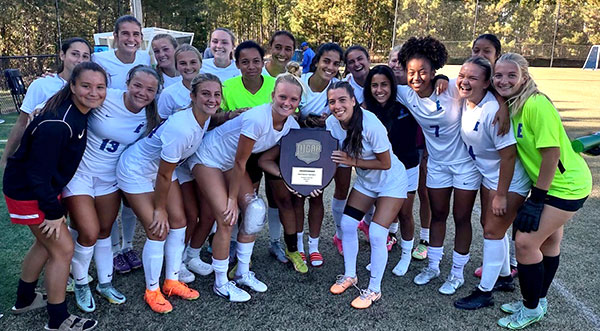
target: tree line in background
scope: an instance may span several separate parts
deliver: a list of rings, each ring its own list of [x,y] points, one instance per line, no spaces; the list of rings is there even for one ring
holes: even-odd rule
[[[179,0],[175,1],[143,0],[144,26],[154,26],[196,33],[193,44],[201,50],[206,46],[210,31],[219,26],[228,27],[237,35],[239,40],[254,39],[265,46],[274,31],[284,29],[293,33],[299,41],[307,41],[314,46],[326,41],[338,42],[345,47],[355,44],[362,44],[375,55],[387,54],[392,45],[392,40],[396,0]],[[498,34],[506,49],[518,48],[529,57],[549,57],[558,13],[557,44],[560,58],[587,56],[588,45],[600,43],[600,1],[560,0],[560,12],[556,0],[525,1],[503,0],[494,1],[458,0],[453,1],[429,0],[397,0],[396,45],[412,36],[432,35],[446,42],[451,56],[464,56],[474,35],[487,32]],[[0,56],[51,54],[57,53],[57,8],[54,0],[0,0]],[[121,15],[129,13],[129,0],[62,0],[57,3],[62,38],[81,36],[91,41],[94,33],[112,31],[115,19]],[[563,47],[559,45],[586,45],[581,47]],[[474,27],[476,12],[478,21]]]

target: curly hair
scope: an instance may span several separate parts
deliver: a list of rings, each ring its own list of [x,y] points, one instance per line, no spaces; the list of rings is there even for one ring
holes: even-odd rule
[[[441,69],[445,65],[448,58],[448,53],[443,43],[436,39],[430,36],[425,37],[412,37],[404,43],[398,54],[398,60],[405,69],[408,61],[415,58],[428,59],[433,70]]]

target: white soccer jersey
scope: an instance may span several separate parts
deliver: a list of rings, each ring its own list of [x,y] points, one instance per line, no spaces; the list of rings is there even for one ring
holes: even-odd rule
[[[422,98],[408,86],[398,85],[397,99],[409,109],[421,127],[426,140],[426,146],[429,154],[429,158],[435,162],[442,163],[447,165],[465,162],[471,159],[465,148],[460,134],[461,124],[461,103],[458,94],[458,90],[456,86],[455,79],[451,79],[447,90],[438,96],[434,91],[430,97]]]
[[[210,119],[205,122],[204,127],[199,126],[191,107],[171,115],[167,120],[163,122],[147,136],[138,141],[125,151],[120,158],[117,173],[118,178],[125,178],[130,180],[136,178],[151,179],[155,179],[161,159],[169,163],[182,163],[197,150],[209,125]]]
[[[182,76],[180,75],[174,76],[176,77],[171,77],[167,75],[164,73],[162,73],[163,83],[163,88],[166,88],[177,83],[182,81]]]
[[[362,187],[375,192],[379,192],[386,186],[397,182],[398,176],[405,175],[405,170],[403,165],[392,151],[391,143],[389,141],[386,128],[374,114],[367,110],[363,109],[363,120],[362,141],[363,149],[360,159],[367,160],[375,160],[377,154],[389,151],[392,165],[390,169],[386,170],[366,169],[355,167],[357,175],[357,181],[360,181]],[[329,116],[326,121],[326,129],[330,131],[333,137],[338,140],[340,151],[346,136],[346,130],[342,128],[341,123],[333,116]],[[406,182],[406,177],[402,179]]]
[[[180,81],[164,89],[160,95],[157,106],[159,115],[163,120],[167,118],[178,110],[190,106],[191,102],[190,91],[183,85],[183,81]]]
[[[498,151],[506,147],[516,144],[511,123],[511,129],[508,134],[501,136],[497,135],[498,126],[492,124],[496,113],[500,106],[491,92],[487,92],[481,102],[472,109],[468,109],[465,100],[462,106],[462,116],[461,135],[467,150],[474,161],[477,168],[484,178],[483,183],[489,189],[496,190],[498,185],[500,165],[500,156]],[[528,187],[529,178],[519,160],[516,159],[514,173],[510,187],[511,191],[516,190],[521,191],[523,186]]]
[[[29,86],[20,109],[27,114],[31,114],[35,109],[43,107],[43,104],[67,84],[68,83],[57,74],[52,76],[48,76],[34,80]]]
[[[125,90],[127,89],[126,82],[128,72],[134,67],[141,64],[149,66],[152,62],[148,53],[140,50],[136,51],[135,60],[131,63],[124,63],[116,57],[115,51],[110,51],[100,52],[92,54],[92,61],[103,67],[109,77],[108,78],[108,87],[111,88]]]
[[[273,128],[273,122],[271,104],[265,104],[253,108],[243,113],[239,116],[226,122],[215,129],[209,132],[203,142],[198,149],[194,162],[189,162],[192,168],[196,163],[200,163],[206,166],[220,169],[226,171],[233,168],[236,153],[240,135],[243,135],[255,141],[252,151],[252,153],[259,153],[268,150],[277,144],[284,135],[288,133],[290,129],[299,128],[298,123],[294,120],[292,116],[288,117],[281,131],[278,131]]]
[[[327,101],[327,89],[331,84],[339,80],[337,78],[333,78],[325,89],[321,92],[316,92],[312,91],[309,85],[309,79],[313,74],[311,71],[302,75],[301,79],[305,87],[303,92],[301,101],[299,107],[301,114],[301,118],[304,119],[310,114],[319,115],[326,114],[330,113],[329,107]]]
[[[346,76],[345,80],[350,83],[354,91],[354,94],[358,104],[362,104],[364,100],[364,88],[357,83],[354,79],[352,74],[350,74]]]
[[[101,107],[93,110],[88,120],[87,132],[87,142],[84,154],[77,171],[87,174],[107,178],[115,178],[117,165],[120,156],[128,146],[132,144],[140,138],[146,132],[146,113],[145,108],[135,114],[128,110],[124,103],[124,97],[125,91],[114,89],[108,89],[106,98]]]
[[[209,73],[214,75],[218,77],[222,83],[231,78],[242,75],[240,71],[237,67],[234,60],[231,61],[230,65],[224,68],[217,67],[214,63],[214,58],[212,58],[203,60],[202,66],[199,73]]]

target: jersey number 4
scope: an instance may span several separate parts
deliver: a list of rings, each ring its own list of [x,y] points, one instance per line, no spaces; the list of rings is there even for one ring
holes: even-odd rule
[[[100,146],[100,150],[109,152],[111,153],[116,152],[120,144],[120,143],[116,141],[112,141],[108,139],[103,139],[102,143]]]

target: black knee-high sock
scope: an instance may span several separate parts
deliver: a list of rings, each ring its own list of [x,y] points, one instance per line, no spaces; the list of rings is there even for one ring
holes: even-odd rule
[[[297,236],[294,232],[294,234],[285,234],[284,232],[284,240],[286,244],[287,250],[290,252],[294,252],[298,251],[297,244]]]
[[[37,284],[37,280],[33,282],[29,283],[19,279],[17,291],[17,297],[15,305],[15,308],[23,308],[29,306],[34,300],[36,296],[35,291]]]
[[[49,303],[47,305],[47,311],[49,316],[49,320],[48,324],[49,328],[54,329],[58,329],[62,323],[62,322],[66,320],[70,315],[67,310],[66,300],[61,303],[57,304],[53,304]]]
[[[521,292],[523,297],[523,303],[526,308],[533,309],[537,308],[542,289],[544,273],[544,266],[543,261],[535,264],[524,264],[518,263],[518,268]]]
[[[544,273],[544,278],[542,290],[539,298],[546,298],[548,290],[553,280],[559,265],[559,255],[553,257],[545,256],[543,257]]]

